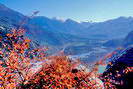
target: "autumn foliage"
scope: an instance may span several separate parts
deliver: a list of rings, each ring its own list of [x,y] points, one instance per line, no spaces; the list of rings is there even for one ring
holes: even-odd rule
[[[100,83],[94,80],[96,79],[91,77],[97,76],[94,71],[92,72],[86,72],[85,69],[79,69],[77,68],[80,64],[79,60],[78,62],[70,60],[68,57],[64,56],[62,56],[46,57],[45,52],[48,49],[42,48],[31,48],[30,42],[32,41],[24,36],[24,30],[20,29],[22,30],[12,30],[12,32],[6,34],[4,38],[1,37],[1,43],[2,43],[0,51],[1,58],[0,63],[0,88],[3,89],[14,89],[18,88],[23,89],[48,89],[52,88],[57,89],[65,89],[76,88],[80,89],[92,88],[96,89],[96,88],[101,86],[101,85],[97,83]],[[37,67],[36,64],[38,64],[40,61],[40,63]],[[93,79],[89,79],[89,77],[91,78]],[[6,38],[6,42],[5,40]]]
[[[24,30],[12,30],[12,32],[6,34],[3,38],[1,36],[1,45],[0,54],[1,58],[0,63],[0,85],[1,89],[11,89],[15,88],[21,84],[25,83],[31,76],[27,75],[31,72],[32,62],[37,61],[43,60],[45,58],[45,54],[41,51],[44,49],[41,49],[41,50],[37,48],[38,49],[32,49],[30,48],[30,44],[31,40],[23,36],[24,34]]]
[[[46,56],[46,48],[39,47],[37,48],[32,47],[31,43],[32,41],[23,35],[25,31],[22,29],[20,30],[12,30],[12,32],[8,33],[3,37],[0,38],[1,43],[0,56],[0,89],[103,89],[104,85],[108,88],[111,84],[110,81],[106,81],[105,85],[104,83],[103,85],[102,81],[98,78],[101,75],[97,73],[98,69],[98,65],[103,63],[103,61],[100,61],[95,64],[95,66],[88,70],[87,69],[79,60],[74,61],[70,59],[66,56],[60,55],[62,56]],[[126,69],[125,72],[127,72]]]

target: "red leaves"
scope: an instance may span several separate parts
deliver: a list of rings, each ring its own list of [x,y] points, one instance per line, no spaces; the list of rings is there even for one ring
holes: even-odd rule
[[[0,60],[0,65],[3,64],[2,60],[1,62]]]
[[[13,36],[9,33],[7,34],[6,35],[6,36],[11,37]]]
[[[27,38],[24,40],[26,43],[30,43],[31,41],[31,40]]]
[[[69,61],[71,60],[65,56],[53,56],[48,58],[51,62],[48,64],[46,66],[44,62],[44,64],[41,71],[37,74],[31,79],[32,81],[28,83],[32,85],[31,89],[32,88],[33,89],[37,86],[35,85],[36,83],[39,84],[41,87],[41,82],[40,82],[43,78],[43,88],[46,89],[52,88],[57,89],[63,89],[68,88],[68,89],[72,88],[83,89],[90,88],[94,87],[92,86],[94,83],[95,87],[94,89],[97,89],[101,84],[98,83],[100,82],[96,82],[94,81],[95,79],[92,81],[90,81],[90,77],[92,80],[94,76],[93,75],[95,74],[88,72],[86,72],[80,69],[77,69],[77,68],[80,63],[78,61],[77,63],[73,61]],[[92,75],[89,74],[94,74]],[[35,80],[34,78],[35,76]]]
[[[25,53],[31,53],[34,49],[33,50],[29,50],[29,45],[31,41],[30,39],[26,38],[23,36],[24,32],[24,30],[17,30],[13,29],[11,33],[6,34],[6,35],[8,38],[8,39],[12,44],[9,44],[3,42],[3,44],[2,44],[4,48],[1,49],[6,51],[2,52],[1,50],[0,53],[2,56],[4,60],[2,61],[0,61],[0,87],[3,89],[13,89],[17,87],[17,85],[21,84],[22,82],[22,84],[29,79],[30,75],[27,76],[28,72],[30,72],[31,67],[32,63],[31,65],[31,60],[32,60],[34,59],[30,59],[28,55],[30,55]],[[46,59],[44,58],[40,58],[37,56],[33,57],[36,59]],[[11,45],[12,45],[12,49],[11,46]],[[40,52],[39,50],[38,53]]]
[[[15,30],[15,29],[10,33],[6,34],[9,39],[12,43],[12,47],[13,45],[12,49],[9,44],[3,44],[4,46],[2,47],[8,47],[6,48],[10,51],[3,52],[0,52],[0,54],[5,55],[6,53],[7,57],[3,56],[6,60],[3,61],[5,62],[0,61],[0,71],[1,69],[0,76],[0,87],[8,89],[19,88],[21,88],[20,84],[22,84],[24,86],[28,85],[26,84],[32,85],[28,88],[33,89],[39,85],[39,87],[46,89],[52,88],[57,89],[63,89],[68,88],[68,89],[72,88],[83,89],[90,88],[94,87],[93,85],[95,84],[95,89],[99,87],[100,84],[94,81],[96,79],[90,81],[90,79],[92,79],[96,72],[92,71],[93,72],[85,72],[84,70],[78,69],[78,66],[81,65],[80,61],[70,61],[70,59],[68,57],[64,56],[59,56],[47,57],[47,61],[45,61],[44,60],[46,59],[45,52],[48,49],[44,48],[38,48],[30,50],[29,49],[31,40],[27,38],[23,37],[24,31],[25,30]],[[39,64],[36,68],[35,65],[34,65],[36,61],[43,61],[45,62]],[[34,57],[30,57],[31,54]],[[42,65],[41,68],[39,65]],[[93,69],[96,71],[98,70]],[[27,55],[24,54],[27,53]],[[5,67],[3,65],[4,63]]]
[[[106,58],[110,58],[114,53],[112,53],[108,55],[103,59],[97,62],[93,68],[89,71],[85,71],[86,67],[83,68],[85,69],[79,68],[79,66],[83,66],[83,64],[81,64],[79,60],[75,61],[70,60],[67,56],[62,56],[64,55],[58,56],[54,56],[46,57],[45,51],[48,49],[44,48],[41,48],[29,49],[31,40],[23,36],[24,32],[24,30],[14,30],[10,33],[6,34],[12,44],[10,45],[6,43],[3,43],[4,50],[7,50],[5,51],[0,51],[0,56],[1,54],[4,60],[0,62],[0,89],[14,89],[19,88],[17,89],[22,89],[28,85],[28,88],[31,89],[39,88],[46,89],[102,89],[103,85],[99,78],[98,80],[99,74],[97,73],[98,69],[98,65],[103,65]],[[105,87],[108,89],[109,88],[116,89],[111,85],[110,80],[107,79],[105,83]],[[126,73],[133,70],[133,68],[127,68],[124,72]],[[36,62],[41,62],[40,64]],[[8,50],[4,49],[7,48]]]
[[[127,73],[132,72],[133,72],[133,67],[127,67],[123,72],[127,74]]]

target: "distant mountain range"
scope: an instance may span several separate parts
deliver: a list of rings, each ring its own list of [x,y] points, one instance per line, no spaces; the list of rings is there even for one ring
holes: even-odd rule
[[[92,25],[89,27],[88,26],[88,30],[87,28],[89,34],[93,36],[94,34],[94,38],[95,36],[101,38],[99,37],[103,35],[104,39],[113,39],[124,38],[131,30],[132,32],[133,24],[133,18],[131,17],[119,17],[119,18],[111,20],[106,21],[104,22],[96,23]]]
[[[17,28],[21,26],[22,28],[26,29],[26,31],[28,34],[28,36],[39,41],[41,42],[39,43],[45,44],[45,43],[49,45],[63,45],[65,43],[69,42],[78,41],[76,40],[80,41],[89,40],[87,39],[82,39],[82,37],[78,37],[70,34],[64,33],[59,33],[61,32],[56,29],[60,29],[61,26],[58,24],[62,24],[62,22],[54,19],[50,19],[45,17],[35,17],[31,18],[23,15],[20,13],[10,9],[5,6],[1,4],[0,5],[0,24],[2,25],[11,26]]]
[[[30,37],[31,39],[39,42],[39,44],[47,45],[56,50],[53,51],[63,50],[68,54],[78,54],[90,52],[93,48],[98,47],[104,46],[108,47],[113,46],[117,47],[122,44],[127,45],[127,42],[129,45],[130,41],[132,44],[132,37],[133,19],[132,17],[121,17],[114,19],[102,22],[77,22],[71,19],[68,19],[64,21],[54,18],[50,18],[43,16],[35,16],[31,18],[29,15],[29,17],[22,14],[7,7],[2,4],[0,4],[0,26],[5,27],[13,27],[17,28],[21,27],[25,29],[26,29],[26,35]],[[124,39],[125,39],[125,43],[122,43]],[[129,35],[127,34],[130,32],[131,32]],[[71,51],[70,52],[70,53],[67,52]],[[82,53],[81,51],[82,49]]]
[[[124,38],[132,29],[130,28],[133,28],[133,18],[131,17],[120,17],[116,19],[110,20],[103,22],[96,23],[84,22],[79,23],[70,19],[68,19],[65,21],[64,22],[56,19],[50,19],[46,17],[42,17],[38,16],[40,17],[35,17],[30,20],[29,22],[30,24],[34,24],[38,25],[44,29],[45,29],[55,32],[55,31],[58,32],[69,34],[81,37],[81,38],[98,39],[109,39]]]
[[[107,39],[120,38],[124,38],[131,30],[132,32],[133,24],[133,18],[131,17],[121,17],[114,19],[103,22],[80,22],[80,23],[70,19],[65,20],[67,21],[62,21],[58,19],[54,18],[52,19],[42,16],[38,16],[31,18],[28,17],[23,15],[20,13],[10,9],[5,6],[1,4],[0,5],[0,17],[9,20],[8,22],[13,23],[13,25],[20,25],[20,21],[21,22],[25,20],[25,24],[24,26],[28,28],[32,28],[43,31],[43,30],[53,32],[58,32],[62,33],[69,34],[77,36],[81,38],[85,38],[100,39]]]

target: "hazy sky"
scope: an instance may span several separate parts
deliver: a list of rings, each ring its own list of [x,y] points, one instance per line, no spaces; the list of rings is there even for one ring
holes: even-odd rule
[[[120,16],[133,16],[133,0],[0,0],[0,2],[8,7],[20,12],[26,15],[30,15],[32,12],[37,10],[40,11],[39,15],[44,16],[51,17],[49,18],[56,17],[65,18],[63,19],[69,18],[73,19],[77,21],[104,21],[104,20],[116,18]]]

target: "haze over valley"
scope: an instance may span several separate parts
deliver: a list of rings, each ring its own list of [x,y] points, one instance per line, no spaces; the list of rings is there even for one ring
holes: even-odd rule
[[[7,7],[2,4],[0,4],[0,29],[13,28],[17,28],[21,27],[25,29],[26,31],[26,36],[30,37],[37,45],[43,45],[48,46],[49,50],[48,53],[51,55],[56,55],[62,51],[67,55],[68,55],[72,58],[80,58],[84,61],[87,62],[91,62],[99,59],[105,55],[106,54],[112,51],[116,48],[121,47],[126,47],[133,44],[132,36],[133,26],[133,17],[124,17],[122,16],[115,19],[108,20],[103,22],[78,22],[71,19],[67,19],[64,21],[60,20],[56,18],[50,18],[43,16],[36,16],[30,17],[22,14]]]

